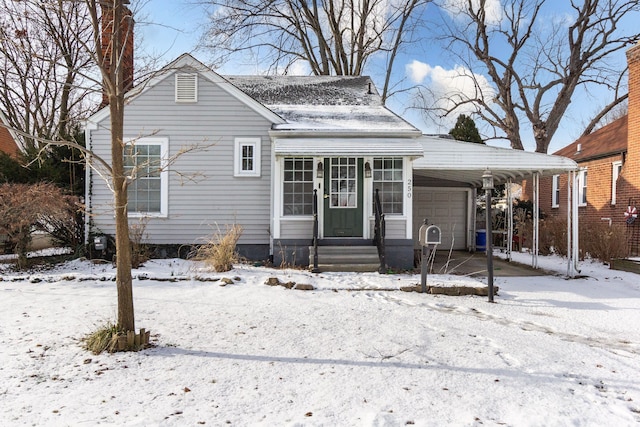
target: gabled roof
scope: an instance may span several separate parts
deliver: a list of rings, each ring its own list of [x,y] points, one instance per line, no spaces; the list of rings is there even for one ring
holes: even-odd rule
[[[417,175],[439,179],[470,184],[479,187],[482,183],[482,175],[487,170],[491,171],[496,184],[504,183],[510,178],[517,180],[531,176],[536,172],[542,175],[552,175],[579,169],[576,162],[564,157],[504,148],[494,147],[475,143],[463,142],[435,137],[424,136],[416,140],[422,144],[424,152],[424,157],[415,160],[413,164],[414,171]]]
[[[283,119],[236,87],[227,80],[193,57],[189,54],[185,53],[158,71],[154,73],[152,77],[133,88],[126,95],[126,103],[132,102],[137,97],[144,93],[182,69],[189,68],[197,70],[200,75],[214,83],[230,94],[273,123],[283,123]],[[106,106],[90,117],[87,121],[87,128],[91,128],[109,115],[109,107]]]
[[[571,144],[555,152],[554,154],[567,157],[579,162],[610,156],[627,151],[628,125],[628,115],[625,116],[610,123],[595,131],[588,135],[579,138]]]
[[[20,150],[19,140],[15,134],[12,130],[6,127],[7,122],[6,117],[2,111],[0,111],[0,151],[8,154],[13,155],[17,154]]]
[[[195,69],[203,76],[216,84],[271,122],[273,130],[283,132],[303,133],[324,132],[334,133],[363,132],[371,134],[400,134],[412,137],[419,136],[420,131],[412,125],[385,107],[370,78],[365,76],[221,76],[190,55],[185,53],[157,72],[148,80],[140,84],[127,93],[127,102],[130,102],[179,70],[186,67]],[[109,115],[108,105],[96,113],[87,120],[87,128],[91,128]]]
[[[369,76],[226,76],[228,80],[251,97],[285,119],[286,123],[276,124],[273,129],[279,131],[303,131],[340,132],[355,131],[367,133],[406,133],[419,136],[419,130],[384,106],[381,98]]]
[[[224,77],[255,100],[266,105],[346,105],[379,106],[383,105],[381,98],[371,80],[368,76],[268,76],[236,75]]]

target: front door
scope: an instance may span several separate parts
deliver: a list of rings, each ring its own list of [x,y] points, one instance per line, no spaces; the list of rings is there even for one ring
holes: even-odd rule
[[[325,158],[324,163],[328,166],[324,178],[325,193],[324,198],[324,237],[363,237],[363,159],[352,157],[336,157],[334,158]]]

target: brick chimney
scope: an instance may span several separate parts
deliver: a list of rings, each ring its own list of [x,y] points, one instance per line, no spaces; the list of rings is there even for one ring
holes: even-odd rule
[[[628,134],[627,161],[624,167],[624,174],[626,179],[635,189],[633,197],[640,204],[640,194],[637,193],[640,188],[640,42],[626,52],[629,71],[628,72],[629,77],[628,85],[629,89],[628,106]]]
[[[126,92],[133,87],[134,65],[133,51],[134,43],[134,22],[131,11],[127,6],[130,0],[122,0],[123,7],[122,20],[122,32],[121,43],[124,47],[123,60],[123,87]],[[111,66],[110,59],[110,55],[111,41],[113,33],[114,0],[100,1],[102,15],[101,18],[101,49],[104,60],[104,65],[107,69]],[[101,107],[108,105],[108,98],[103,90],[103,95]]]

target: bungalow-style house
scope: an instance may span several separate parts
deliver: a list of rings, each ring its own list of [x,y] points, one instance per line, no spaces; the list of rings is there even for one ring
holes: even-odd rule
[[[128,91],[124,123],[125,143],[129,145],[125,160],[131,174],[128,209],[131,222],[144,221],[144,243],[168,248],[203,243],[207,237],[231,224],[239,224],[244,229],[237,248],[247,259],[260,260],[271,258],[274,264],[311,265],[317,261],[320,271],[333,268],[356,269],[365,265],[378,270],[378,252],[373,243],[384,241],[387,266],[400,269],[413,268],[414,250],[418,248],[418,229],[425,220],[442,228],[442,248],[475,250],[475,197],[484,173],[490,169],[497,183],[576,169],[576,163],[564,158],[423,136],[418,129],[386,108],[369,77],[220,76],[186,53],[159,71],[151,80]],[[114,235],[113,198],[101,171],[87,168],[87,233]],[[86,140],[89,148],[110,163],[109,109],[104,107],[86,121]],[[387,225],[382,239],[376,213],[378,205]],[[355,257],[367,253],[374,261]],[[314,255],[313,241],[318,245],[317,260]]]
[[[3,152],[11,156],[17,155],[20,151],[20,147],[18,144],[19,140],[12,130],[7,127],[8,122],[4,114],[0,109],[0,152]]]
[[[628,246],[630,255],[638,255],[640,247],[640,220],[638,216],[640,208],[640,45],[636,45],[627,51],[627,58],[629,69],[629,85],[628,114],[581,138],[554,153],[574,160],[579,166],[579,170],[574,179],[577,188],[576,201],[579,216],[581,221],[590,223],[603,221],[628,227]],[[572,179],[570,175],[558,174],[540,180],[540,206],[546,215],[566,218],[569,207],[567,183]]]

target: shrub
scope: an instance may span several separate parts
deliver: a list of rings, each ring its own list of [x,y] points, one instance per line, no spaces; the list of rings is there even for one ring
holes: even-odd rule
[[[610,225],[606,221],[580,221],[579,226],[579,246],[581,259],[588,257],[609,263],[612,259],[627,257],[626,226],[618,225]],[[565,220],[557,219],[548,219],[540,222],[540,253],[544,255],[552,253],[562,256],[567,256],[567,228]]]
[[[555,218],[550,218],[545,220],[540,221],[539,228],[539,252],[543,255],[555,254],[561,256],[567,256],[567,234],[566,221]]]
[[[76,254],[80,253],[84,244],[84,207],[77,196],[65,195],[63,198],[64,205],[61,210],[62,215],[50,212],[44,213],[41,217],[39,228],[49,233],[51,236],[55,245],[62,247],[68,247],[73,249]]]
[[[234,262],[238,262],[239,256],[236,250],[237,243],[243,231],[241,225],[235,224],[232,226],[227,226],[226,230],[223,234],[218,227],[218,231],[204,244],[199,247],[196,252],[195,259],[204,262],[207,267],[212,268],[217,272],[223,272],[231,270]]]
[[[18,268],[27,268],[27,252],[31,239],[31,233],[36,228],[47,229],[47,221],[53,218],[63,219],[68,215],[67,206],[62,190],[50,183],[38,183],[36,184],[0,184],[0,234],[6,234],[11,245],[18,256],[17,264]]]
[[[131,264],[132,268],[138,268],[149,259],[149,250],[148,246],[142,243],[143,238],[145,235],[148,219],[143,218],[136,224],[130,224],[129,229],[129,236],[131,244]]]
[[[587,256],[608,263],[613,259],[626,257],[628,254],[628,248],[626,234],[626,227],[621,225],[611,225],[607,222],[601,221],[590,221],[579,224],[579,242],[582,258]]]

